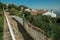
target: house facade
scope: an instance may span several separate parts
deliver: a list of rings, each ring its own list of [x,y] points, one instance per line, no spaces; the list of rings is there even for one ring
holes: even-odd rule
[[[31,15],[38,15],[36,14],[48,15],[52,17],[56,17],[56,15],[53,10],[51,11],[45,10],[39,9],[41,10],[37,10],[31,9],[33,10],[27,9],[24,10],[27,11],[31,13]]]
[[[54,11],[50,11],[52,12],[48,11],[43,14],[41,15],[50,15],[52,17],[56,17],[56,13],[55,15]]]

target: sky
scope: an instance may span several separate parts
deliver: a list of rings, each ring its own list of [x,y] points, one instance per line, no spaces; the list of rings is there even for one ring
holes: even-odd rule
[[[35,9],[49,9],[60,10],[60,0],[0,0],[2,2],[7,4],[8,3],[12,3],[18,5],[24,5],[30,8]]]

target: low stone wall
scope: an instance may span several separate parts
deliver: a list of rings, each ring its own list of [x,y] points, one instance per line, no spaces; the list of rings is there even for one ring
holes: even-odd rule
[[[47,40],[45,35],[44,31],[36,27],[35,27],[28,22],[24,21],[24,27],[29,35],[31,35],[31,38],[32,36],[34,40]]]
[[[18,21],[22,26],[23,24],[23,18],[21,18],[17,16],[11,16]]]
[[[21,23],[29,35],[35,40],[48,40],[46,36],[44,31],[39,28],[32,25],[27,21],[25,19],[24,22],[22,18],[17,19],[19,18],[15,17],[17,18],[13,17],[20,23]]]

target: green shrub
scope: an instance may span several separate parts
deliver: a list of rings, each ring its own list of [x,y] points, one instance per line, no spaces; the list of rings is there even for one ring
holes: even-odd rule
[[[14,9],[16,8],[11,8],[10,10],[10,14],[15,15],[19,14],[18,13],[18,10]]]
[[[3,40],[3,32],[0,32],[0,40]]]
[[[30,15],[31,15],[31,13],[27,11],[25,11],[23,12],[24,16],[25,17],[26,17]]]
[[[19,12],[19,13],[15,15],[23,18],[23,13]]]
[[[30,15],[25,18],[28,20],[31,24],[33,20],[33,17],[34,16]]]
[[[52,16],[47,16],[43,15],[45,16],[39,15],[33,15],[35,16],[29,15],[31,16],[27,16],[26,18],[29,22],[34,23],[32,24],[40,28],[46,32],[47,37],[49,37],[53,40],[60,40],[60,24],[59,26],[56,22],[57,19],[55,18],[50,17]]]
[[[3,16],[3,12],[1,10],[0,12],[0,16]]]
[[[3,32],[4,20],[3,12],[1,10],[0,12],[1,16],[0,17],[0,40],[3,40]]]

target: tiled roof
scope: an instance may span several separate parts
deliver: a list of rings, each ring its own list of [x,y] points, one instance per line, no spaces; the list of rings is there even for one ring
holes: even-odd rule
[[[42,14],[48,11],[46,10],[37,10],[37,13]]]
[[[48,11],[46,10],[40,10],[32,11],[33,10],[30,11],[32,15],[41,14],[45,13],[46,12]]]

